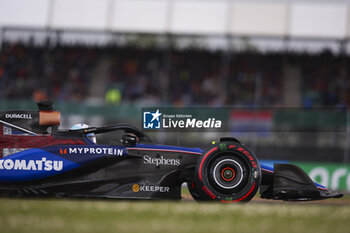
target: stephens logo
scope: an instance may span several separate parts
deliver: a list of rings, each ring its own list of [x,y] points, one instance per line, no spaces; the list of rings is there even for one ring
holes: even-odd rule
[[[133,192],[159,192],[163,193],[165,192],[169,192],[170,188],[165,186],[146,185],[144,185],[134,184],[132,187]]]
[[[61,148],[59,150],[60,154],[85,154],[106,155],[123,156],[123,150],[121,149],[112,148],[108,147],[75,147],[73,148],[64,148],[65,149]]]
[[[10,159],[0,160],[0,170],[20,170],[39,171],[53,171],[51,170],[57,171],[61,171],[63,168],[63,161],[48,160],[44,157],[40,160],[20,160],[18,159],[14,160]]]
[[[32,119],[32,115],[30,114],[5,114],[5,118],[10,119]]]
[[[145,155],[143,156],[144,164],[152,164],[157,166],[161,165],[170,166],[180,166],[180,159],[167,159],[162,156],[159,158],[152,158],[151,156]]]
[[[161,127],[161,117],[162,113],[159,113],[159,109],[156,110],[158,111],[152,112],[144,112],[143,115],[143,128],[146,129],[160,129]]]

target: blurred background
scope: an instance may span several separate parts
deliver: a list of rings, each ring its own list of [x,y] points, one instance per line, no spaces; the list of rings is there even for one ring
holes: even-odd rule
[[[235,123],[231,132],[177,133],[151,133],[157,143],[165,143],[186,146],[208,146],[211,141],[223,136],[236,136],[260,158],[266,160],[293,161],[306,170],[313,179],[333,189],[350,190],[350,135],[348,111],[350,104],[350,0],[336,1],[288,0],[255,1],[203,0],[0,0],[0,111],[11,109],[36,109],[35,102],[48,99],[54,101],[62,117],[61,128],[68,128],[76,123],[85,123],[96,126],[125,122],[141,127],[141,108],[149,106],[178,107],[231,107],[237,110],[227,113],[227,121]],[[250,130],[248,122],[253,122],[266,129],[263,133]],[[341,120],[333,115],[340,111],[346,116]]]

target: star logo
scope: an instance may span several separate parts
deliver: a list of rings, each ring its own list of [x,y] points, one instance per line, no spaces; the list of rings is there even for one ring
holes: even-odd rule
[[[156,109],[158,110],[154,113],[151,113],[151,114],[153,117],[151,121],[152,122],[155,120],[159,121],[159,116],[163,115],[161,114],[163,113],[159,113],[159,109]]]

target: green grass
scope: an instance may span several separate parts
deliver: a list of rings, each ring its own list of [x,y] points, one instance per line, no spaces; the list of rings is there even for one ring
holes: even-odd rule
[[[25,232],[46,233],[60,232],[64,233],[77,232],[131,232],[135,233],[142,232],[154,232],[165,233],[180,232],[203,233],[208,232],[212,233],[222,232],[287,233],[291,232],[340,233],[349,232],[350,222],[350,205],[316,205],[288,203],[267,204],[263,203],[233,204],[208,203],[200,204],[188,201],[184,202],[107,201],[102,201],[55,199],[0,199],[0,233],[16,232],[25,233]]]
[[[350,194],[348,193],[347,194],[343,194],[345,195],[341,198],[337,200],[350,201]],[[343,193],[344,193],[344,192],[343,191]]]

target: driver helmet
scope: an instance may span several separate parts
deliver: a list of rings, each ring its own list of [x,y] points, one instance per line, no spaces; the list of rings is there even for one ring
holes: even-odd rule
[[[81,129],[90,128],[90,126],[86,124],[82,123],[79,123],[74,125],[69,129],[72,130],[77,130]],[[96,144],[96,138],[94,133],[89,133],[88,135],[87,133],[87,138],[91,140],[92,142]]]

